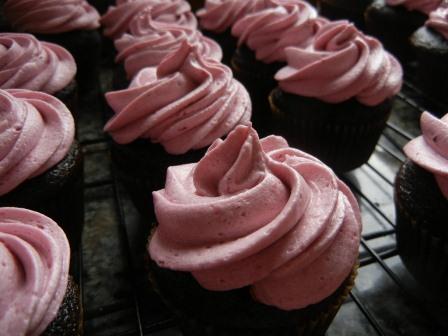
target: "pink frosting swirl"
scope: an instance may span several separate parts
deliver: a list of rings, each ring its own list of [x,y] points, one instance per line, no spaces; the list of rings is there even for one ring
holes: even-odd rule
[[[100,17],[95,8],[88,4],[87,0],[6,0],[4,7],[5,16],[12,25],[22,31],[30,32],[34,33],[51,34],[67,32],[75,30],[91,30],[99,27],[99,21]]]
[[[433,173],[442,193],[448,200],[448,113],[440,120],[428,112],[424,112],[421,116],[420,123],[422,135],[412,140],[404,146],[404,151],[409,158],[418,165],[430,172]]]
[[[72,115],[65,105],[55,98],[47,94],[33,91],[15,89],[13,90],[0,90],[0,195],[4,195],[26,180],[41,174],[61,161],[67,154],[74,140],[74,123]]]
[[[39,213],[24,209],[16,208],[0,208],[0,267],[2,275],[0,279],[0,329],[4,335],[27,336],[39,336],[55,318],[64,297],[67,286],[70,255],[69,243],[62,229],[51,219]]]
[[[443,0],[386,0],[386,4],[390,6],[403,6],[410,11],[416,10],[421,12],[427,14],[434,10],[441,4]]]
[[[399,92],[402,82],[402,68],[398,61],[384,49],[378,40],[363,34],[347,21],[335,21],[323,26],[316,35],[313,45],[306,49],[294,47],[290,47],[285,50],[288,65],[278,71],[275,77],[281,89],[287,92],[303,96],[316,98],[326,102],[337,103],[348,100],[353,97],[363,104],[371,106],[376,105]]]
[[[208,146],[216,139],[230,132],[236,125],[248,122],[251,115],[251,103],[247,92],[241,84],[234,79],[229,68],[215,60],[204,58],[199,51],[187,42],[183,42],[179,49],[167,56],[157,68],[147,68],[143,70],[136,76],[129,89],[107,93],[106,99],[116,114],[105,126],[105,130],[109,132],[117,143],[129,143],[139,138],[149,138],[152,142],[161,143],[167,152],[173,154],[181,154],[193,149],[198,149]]]
[[[222,50],[216,42],[204,36],[196,29],[157,22],[143,12],[140,16],[130,24],[129,33],[125,33],[121,38],[115,40],[115,47],[119,51],[115,61],[120,62],[124,61],[126,72],[131,79],[137,72],[145,67],[155,67],[169,54],[178,49],[183,41],[187,41],[197,49],[205,58],[212,58],[218,61],[222,60]]]
[[[212,32],[221,33],[230,28],[239,19],[250,13],[252,13],[267,8],[266,0],[247,0],[243,1],[237,0],[206,0],[204,8],[197,11],[197,15],[200,21],[200,26],[205,29]]]
[[[314,20],[317,16],[317,12],[310,4],[296,0],[296,3],[280,5],[250,14],[237,21],[232,28],[232,35],[238,37],[238,45],[246,44],[250,49],[254,50],[257,58],[265,63],[280,62],[286,62],[286,57],[284,51],[286,47],[295,46],[304,48],[311,44],[316,33],[322,25],[325,25],[328,21],[322,18]],[[278,1],[272,1],[272,3],[281,3]]]
[[[238,126],[224,141],[217,140],[199,163],[172,167],[168,168],[165,189],[153,193],[155,210],[159,224],[149,244],[150,257],[163,268],[190,272],[205,289],[221,291],[250,286],[255,298],[260,302],[286,310],[299,309],[320,301],[333,293],[350,273],[356,262],[359,246],[361,226],[359,209],[353,195],[328,167],[309,155],[289,147],[284,138],[272,136],[259,140],[257,133],[248,126]]]
[[[190,5],[184,0],[136,0],[132,1],[125,1],[117,2],[117,6],[111,6],[101,19],[101,23],[104,28],[104,35],[115,40],[120,37],[129,30],[133,20],[142,20],[141,15],[149,16],[153,20],[158,22],[186,27],[193,29],[197,29],[197,21],[194,15],[191,11]]]
[[[19,88],[37,91],[42,91],[52,94],[64,88],[74,79],[76,72],[76,64],[71,54],[63,48],[55,44],[38,41],[33,35],[16,33],[0,33],[0,88],[4,89],[15,88]]]
[[[431,12],[428,19],[425,24],[426,26],[431,28],[440,33],[444,38],[448,40],[448,3],[443,3],[445,4],[440,5],[437,9]]]

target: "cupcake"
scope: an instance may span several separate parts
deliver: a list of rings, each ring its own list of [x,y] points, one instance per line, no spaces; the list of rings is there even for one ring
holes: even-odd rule
[[[427,19],[429,13],[439,6],[442,0],[428,0],[424,1],[418,0],[376,0],[366,9],[365,16],[365,21],[367,32],[375,36],[381,40],[387,50],[399,58],[401,62],[408,62],[415,59],[410,46],[409,39],[413,32],[423,25]]]
[[[81,149],[74,139],[75,132],[73,118],[65,105],[52,96],[39,92],[15,89],[13,90],[0,90],[0,119],[3,125],[0,129],[0,206],[9,206],[22,207],[41,212],[59,223],[69,238],[73,249],[77,248],[80,239],[83,221],[83,165]]]
[[[422,135],[411,141],[404,147],[404,151],[408,158],[404,163],[397,175],[395,183],[396,233],[398,251],[405,265],[420,283],[424,285],[427,291],[446,301],[448,297],[448,268],[446,264],[448,257],[448,230],[446,224],[446,216],[448,209],[448,113],[440,120],[425,111],[421,117],[421,125]]]
[[[236,48],[237,40],[231,35],[231,28],[236,21],[246,15],[266,8],[265,0],[248,0],[244,1],[234,0],[206,0],[203,8],[197,11],[200,27],[204,34],[209,37],[218,42],[223,51],[223,63],[230,66],[230,60]]]
[[[429,95],[441,101],[448,102],[448,98],[447,94],[448,90],[448,2],[431,13],[424,26],[418,29],[411,37],[411,44],[417,60],[416,80],[420,88],[424,90]]]
[[[76,117],[77,107],[77,86],[75,78],[76,70],[76,64],[71,54],[65,49],[53,43],[43,42],[38,41],[33,35],[17,33],[0,33],[0,89],[25,89],[35,91],[41,91],[53,95],[64,103]]]
[[[76,77],[83,97],[92,94],[96,94],[99,88],[98,77],[98,67],[101,48],[101,39],[97,29],[99,25],[99,13],[84,0],[5,0],[4,5],[4,13],[9,22],[16,31],[35,34],[38,39],[58,44],[67,49],[74,57],[78,67]]]
[[[3,335],[62,335],[77,336],[82,334],[82,310],[78,288],[69,274],[70,248],[65,234],[53,220],[39,213],[25,209],[17,208],[0,208],[0,262],[2,273],[0,280],[1,295],[0,306],[0,327]]]
[[[320,8],[320,14],[323,16],[333,20],[342,19],[346,19],[354,23],[358,28],[363,30],[365,29],[364,18],[364,13],[367,7],[371,4],[373,0],[319,0]]]
[[[347,21],[335,21],[324,26],[318,33],[312,46],[307,49],[290,47],[285,51],[288,64],[275,75],[278,85],[270,94],[269,99],[277,131],[282,135],[294,146],[316,156],[338,172],[344,172],[360,166],[367,161],[373,151],[390,113],[392,97],[400,90],[402,82],[402,69],[397,60],[383,49],[379,41],[363,34]]]
[[[212,40],[204,36],[197,30],[193,28],[185,27],[158,22],[151,19],[150,15],[146,15],[144,11],[130,23],[129,32],[122,35],[119,39],[115,40],[115,46],[118,53],[116,59],[116,63],[124,63],[125,71],[128,79],[132,79],[140,70],[146,67],[157,67],[166,56],[179,48],[183,41],[187,41],[193,46],[197,47],[199,52],[206,58],[212,58],[218,61],[222,60],[222,52],[218,44]],[[117,83],[127,83],[124,78]],[[123,84],[118,88],[125,88]]]
[[[198,163],[168,168],[165,188],[153,193],[158,225],[150,238],[148,249],[151,257],[150,274],[156,289],[180,321],[186,335],[323,335],[352,287],[356,272],[361,229],[360,212],[354,196],[329,168],[313,157],[290,147],[282,137],[270,136],[260,140],[254,130],[246,126],[238,126],[224,141],[217,140]]]
[[[317,18],[316,10],[310,5],[302,1],[281,1],[269,0],[270,8],[247,15],[235,23],[232,29],[232,34],[238,38],[238,48],[233,55],[231,63],[235,76],[249,91],[253,104],[253,119],[254,127],[263,135],[272,133],[272,121],[270,117],[268,95],[277,84],[274,78],[275,73],[286,64],[285,48],[291,46],[306,48],[311,44],[318,30],[328,22],[325,18]]]
[[[228,134],[236,125],[249,122],[251,114],[251,103],[247,92],[241,84],[234,79],[229,68],[215,60],[204,57],[198,50],[187,42],[183,42],[178,50],[167,56],[157,68],[145,68],[138,73],[128,89],[106,93],[106,100],[115,113],[104,128],[113,137],[112,158],[140,212],[146,216],[152,214],[151,192],[160,188],[163,184],[166,168],[172,165],[193,162],[203,155],[205,148],[218,138]]]

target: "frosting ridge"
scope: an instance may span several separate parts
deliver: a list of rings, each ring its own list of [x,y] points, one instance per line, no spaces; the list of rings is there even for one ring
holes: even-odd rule
[[[44,93],[19,89],[0,90],[0,115],[2,120],[0,130],[0,195],[4,195],[26,180],[41,174],[61,161],[67,154],[74,140],[74,122],[71,114],[64,104],[54,97]]]
[[[15,88],[29,89],[35,91],[43,91],[52,94],[66,87],[74,78],[76,73],[76,64],[71,54],[63,48],[53,43],[43,42],[38,41],[33,35],[18,33],[0,33],[0,88],[4,89]]]
[[[318,32],[312,45],[306,49],[294,47],[285,48],[285,52],[288,64],[277,72],[275,78],[279,83],[280,88],[287,92],[299,95],[316,98],[331,103],[337,103],[353,98],[366,105],[373,106],[396,94],[401,88],[403,72],[400,64],[394,57],[385,50],[377,39],[364,35],[351,24],[346,21],[334,21],[323,26]]]
[[[353,195],[331,170],[309,155],[289,147],[283,138],[272,136],[259,140],[257,133],[248,126],[239,126],[224,140],[216,140],[199,163],[172,167],[168,168],[165,188],[153,193],[158,226],[150,241],[148,248],[152,259],[162,267],[190,272],[203,287],[212,290],[229,290],[249,285],[257,301],[286,310],[299,309],[320,301],[336,290],[349,274],[356,263],[360,237],[360,213]],[[302,291],[298,283],[303,284],[310,288],[309,292]],[[334,271],[334,262],[340,266]]]
[[[444,38],[448,40],[448,3],[445,3],[440,5],[437,9],[431,12],[428,19],[425,23],[426,26],[431,28],[438,32],[442,35],[444,36]]]
[[[153,142],[160,143],[169,154],[180,154],[192,149],[198,149],[208,146],[216,139],[230,132],[236,125],[249,122],[251,114],[251,103],[247,92],[241,84],[234,79],[229,68],[215,60],[203,57],[195,47],[184,41],[178,49],[166,57],[157,68],[146,68],[139,72],[128,89],[106,93],[106,99],[116,114],[106,123],[105,130],[110,133],[117,143],[128,143],[140,138],[148,138]]]
[[[8,335],[39,336],[55,318],[64,297],[67,286],[70,255],[69,243],[62,229],[48,217],[33,211],[17,208],[0,208],[0,255],[2,274],[0,281],[0,289],[2,293],[0,300],[0,329]]]
[[[7,0],[4,4],[4,13],[9,22],[15,27],[23,31],[35,33],[50,34],[61,33],[76,30],[89,30],[98,28],[100,16],[94,7],[93,7],[85,0],[46,0],[42,1],[16,0]]]
[[[422,167],[429,172],[433,173],[442,193],[448,200],[448,114],[441,118],[440,120],[428,112],[424,112],[421,116],[420,122],[422,135],[412,140],[404,146],[404,151],[409,158],[418,165]]]

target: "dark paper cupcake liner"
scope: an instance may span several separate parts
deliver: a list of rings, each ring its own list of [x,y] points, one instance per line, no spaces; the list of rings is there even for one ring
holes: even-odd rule
[[[189,336],[256,336],[311,336],[324,335],[340,307],[346,299],[354,283],[358,268],[358,264],[354,265],[351,273],[336,291],[327,298],[318,303],[299,310],[285,311],[253,301],[248,287],[229,291],[219,292],[204,290],[189,273],[172,271],[158,267],[154,262],[150,261],[149,266],[149,275],[153,288],[172,311],[178,319],[184,335]]]
[[[398,173],[395,188],[396,224],[396,233],[398,252],[405,265],[414,276],[418,282],[422,284],[430,295],[441,298],[446,301],[448,297],[448,229],[446,225],[446,214],[448,210],[448,202],[441,193],[431,173],[427,172],[408,160],[403,165]]]
[[[336,104],[326,103],[312,98],[302,97],[283,92],[280,88],[275,88],[269,97],[276,133],[285,137],[291,145],[311,154],[317,157],[337,172],[345,172],[356,168],[367,162],[373,152],[390,114],[391,104],[390,99],[374,107],[364,106],[353,98],[345,102]]]
[[[269,94],[277,85],[274,75],[285,64],[277,62],[270,64],[266,64],[260,61],[255,58],[255,53],[246,46],[242,46],[237,49],[233,55],[231,62],[232,69],[234,73],[235,78],[242,83],[249,93],[252,103],[252,116],[251,120],[254,128],[256,129],[260,136],[265,136],[272,133],[272,117],[270,110],[268,98]]]
[[[69,240],[72,251],[78,250],[84,221],[83,155],[80,147],[75,141],[67,156],[58,164],[43,174],[26,181],[10,192],[4,195],[0,196],[0,206],[9,206],[25,208],[39,212],[53,219],[65,232]]]

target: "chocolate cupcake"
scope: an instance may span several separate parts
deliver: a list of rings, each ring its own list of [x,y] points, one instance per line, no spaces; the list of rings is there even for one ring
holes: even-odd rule
[[[41,91],[53,95],[64,103],[76,118],[77,112],[77,84],[75,78],[76,70],[76,64],[71,54],[65,49],[53,43],[43,42],[38,41],[33,35],[17,33],[0,33],[0,89],[24,89],[36,91]]]
[[[38,39],[58,44],[67,49],[74,56],[78,69],[76,76],[79,86],[79,90],[83,97],[97,94],[99,89],[98,74],[99,59],[101,51],[101,38],[97,29],[99,25],[99,13],[84,0],[53,0],[49,1],[39,0],[34,1],[22,0],[6,0],[4,4],[4,12],[7,19],[15,31],[33,33]]]
[[[353,285],[356,272],[361,229],[360,212],[354,196],[329,168],[308,154],[292,148],[280,137],[271,136],[260,140],[254,130],[246,126],[238,126],[224,141],[217,140],[198,163],[168,168],[165,188],[153,193],[158,225],[150,238],[148,249],[153,261],[150,266],[150,275],[156,289],[178,318],[186,335],[323,335]]]
[[[413,32],[423,25],[431,11],[438,7],[442,0],[431,0],[427,1],[411,0],[376,0],[366,9],[365,16],[365,20],[367,32],[380,39],[384,45],[386,49],[396,56],[403,63],[414,60],[415,57],[409,43],[409,39]]]
[[[106,93],[106,99],[115,113],[104,128],[113,137],[112,150],[112,158],[139,210],[147,218],[151,218],[152,211],[151,192],[160,188],[165,178],[165,171],[169,165],[191,162],[204,152],[206,147],[216,139],[225,135],[237,125],[249,121],[251,113],[251,105],[249,97],[243,86],[233,78],[229,68],[213,59],[206,58],[193,46],[184,41],[180,48],[165,58],[157,68],[145,68],[136,76],[128,89]]]
[[[0,310],[0,327],[4,335],[58,335],[77,336],[82,335],[82,310],[78,288],[69,275],[70,247],[64,233],[54,221],[40,213],[20,208],[0,208],[0,263],[2,267],[2,276],[0,280],[0,287],[2,291]]]
[[[275,77],[280,85],[270,93],[269,98],[277,132],[284,136],[294,146],[316,156],[338,172],[344,172],[358,167],[367,161],[373,151],[390,113],[391,99],[401,89],[402,79],[402,68],[395,58],[385,51],[378,40],[364,35],[351,24],[345,21],[336,21],[328,24],[319,31],[312,46],[308,49],[286,48],[286,55],[289,64],[280,70]]]
[[[373,0],[319,0],[320,10],[321,15],[328,18],[332,20],[345,19],[349,21],[354,23],[359,29],[364,30],[365,28],[364,17],[364,13],[367,7],[371,4]]]
[[[237,39],[232,36],[231,30],[234,23],[248,14],[253,13],[266,8],[266,4],[264,0],[252,0],[240,1],[230,0],[214,1],[206,0],[203,8],[197,11],[200,27],[204,34],[209,37],[218,42],[223,51],[223,63],[230,66],[230,60],[237,46]]]
[[[59,223],[69,237],[72,248],[77,249],[80,240],[83,222],[83,163],[81,149],[74,139],[74,124],[72,116],[65,106],[55,98],[44,93],[25,90],[0,90],[0,96],[1,106],[0,113],[3,126],[0,131],[0,206],[6,206],[25,207],[43,213]]]
[[[322,18],[317,18],[317,12],[312,6],[302,1],[273,1],[269,2],[272,7],[246,16],[235,23],[232,29],[232,34],[238,38],[238,48],[232,58],[231,63],[235,76],[248,90],[253,103],[253,125],[261,135],[271,134],[272,121],[268,101],[268,95],[277,84],[274,78],[275,73],[286,64],[285,48],[291,46],[305,48],[309,46],[320,27],[325,25],[328,21]]]
[[[448,209],[448,114],[440,120],[425,111],[421,117],[421,124],[422,136],[413,140],[403,148],[409,159],[403,164],[397,175],[395,184],[396,230],[397,243],[399,255],[409,270],[421,284],[425,286],[426,291],[446,301],[448,297],[448,269],[446,262],[448,255],[448,230],[446,224],[446,216]]]
[[[448,103],[448,10],[448,4],[440,6],[437,10],[431,12],[429,18],[423,27],[419,28],[411,37],[411,44],[417,60],[416,81],[419,87],[430,96],[438,100],[443,101]]]

